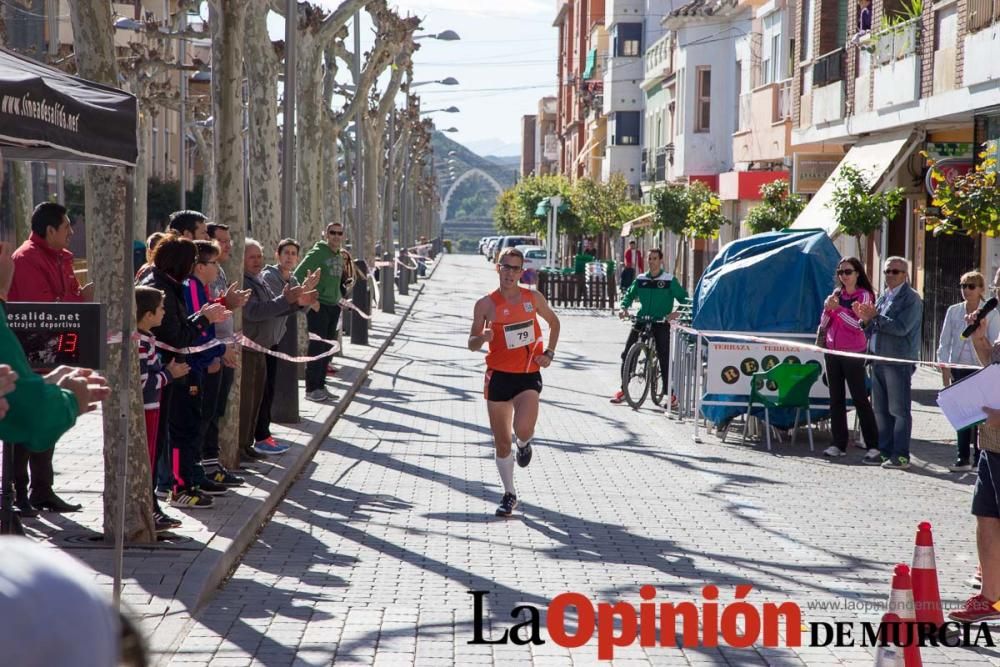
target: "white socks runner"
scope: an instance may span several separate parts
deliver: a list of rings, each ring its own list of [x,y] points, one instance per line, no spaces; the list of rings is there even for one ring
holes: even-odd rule
[[[496,457],[496,463],[504,488],[505,493],[515,493],[514,480],[513,481],[514,472],[515,458],[513,452],[503,459],[498,454]]]

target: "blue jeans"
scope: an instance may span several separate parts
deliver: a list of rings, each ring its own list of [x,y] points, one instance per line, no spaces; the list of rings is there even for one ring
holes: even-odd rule
[[[910,439],[912,427],[911,406],[911,381],[915,366],[911,364],[874,364],[872,368],[872,391],[873,405],[878,429],[879,449],[884,457],[910,457]]]

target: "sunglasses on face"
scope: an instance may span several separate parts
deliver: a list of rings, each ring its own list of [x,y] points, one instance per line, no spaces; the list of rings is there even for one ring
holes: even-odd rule
[[[331,236],[343,236],[345,232],[341,231],[328,231],[327,234]]]
[[[504,264],[500,264],[500,268],[502,271],[513,272],[518,272],[522,270],[522,266],[503,263]]]
[[[968,283],[964,283],[960,285],[961,290],[962,289],[969,290],[974,290],[981,286],[974,284]]]
[[[839,277],[841,275],[846,276],[852,275],[856,272],[855,271],[854,269],[841,269],[836,272]]]
[[[905,274],[906,272],[905,270],[893,269],[885,269],[884,272],[885,275],[892,275]]]

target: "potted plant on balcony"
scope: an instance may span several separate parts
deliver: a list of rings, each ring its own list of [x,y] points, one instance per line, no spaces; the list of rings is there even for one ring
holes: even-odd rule
[[[790,226],[805,207],[805,203],[801,196],[790,192],[788,180],[781,179],[764,185],[759,189],[762,201],[748,212],[746,223],[753,234],[786,229]]]
[[[960,233],[968,235],[984,234],[990,237],[1000,236],[1000,189],[997,182],[997,158],[995,149],[991,152],[980,153],[980,162],[973,170],[957,176],[950,183],[943,173],[935,168],[935,160],[928,158],[927,163],[931,171],[931,178],[936,186],[931,203],[932,213],[924,209],[926,229],[935,235]]]
[[[864,262],[862,238],[880,229],[884,221],[895,217],[904,198],[903,189],[898,187],[880,192],[871,192],[872,180],[862,171],[851,165],[845,165],[839,168],[839,174],[830,204],[835,212],[841,233],[855,237],[862,260]]]

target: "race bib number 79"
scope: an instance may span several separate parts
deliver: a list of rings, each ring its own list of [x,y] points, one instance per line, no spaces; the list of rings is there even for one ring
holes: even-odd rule
[[[529,320],[524,322],[504,325],[504,333],[507,349],[514,349],[530,345],[535,342],[534,325],[533,321]]]

